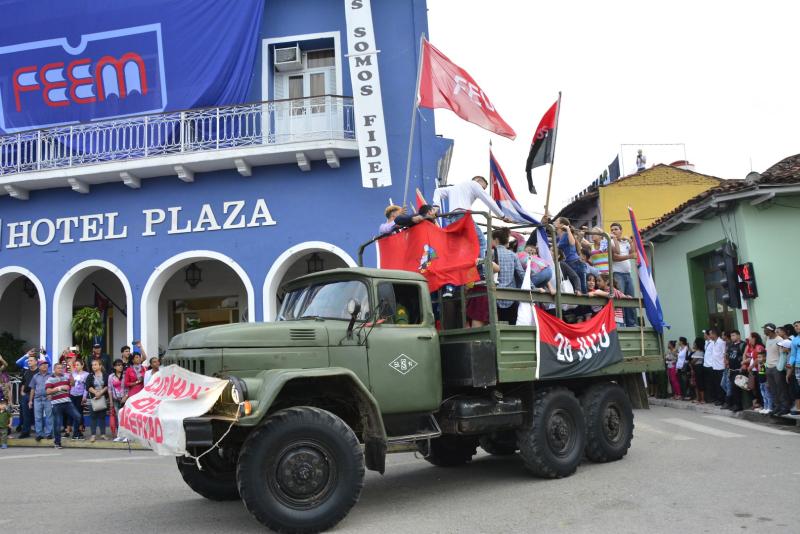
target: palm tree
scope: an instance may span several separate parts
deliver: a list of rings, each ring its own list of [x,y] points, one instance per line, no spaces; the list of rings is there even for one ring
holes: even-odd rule
[[[72,323],[73,336],[78,342],[82,356],[88,355],[91,351],[91,347],[95,339],[103,334],[104,327],[100,312],[98,309],[91,307],[84,307],[76,312],[73,316]]]

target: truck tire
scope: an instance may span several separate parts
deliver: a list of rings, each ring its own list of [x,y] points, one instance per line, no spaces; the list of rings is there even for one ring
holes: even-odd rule
[[[618,385],[609,383],[591,387],[582,395],[581,400],[587,428],[587,441],[585,451],[586,457],[595,462],[607,462],[619,460],[625,456],[630,447],[634,429],[633,412],[629,398],[623,389]]]
[[[518,431],[518,444],[521,456],[527,469],[535,475],[545,478],[562,478],[573,474],[582,460],[586,438],[585,420],[580,404],[571,391],[564,388],[552,388],[535,393],[532,426]]]
[[[517,450],[516,435],[512,432],[506,432],[502,433],[494,433],[481,436],[479,440],[480,446],[488,453],[495,456],[509,456],[515,454]]]
[[[365,473],[364,456],[356,435],[339,417],[327,411],[312,407],[293,407],[274,413],[247,438],[240,452],[237,470],[237,481],[240,495],[247,509],[254,518],[273,531],[284,533],[309,533],[327,530],[342,520],[359,499]]]
[[[469,463],[477,451],[478,439],[471,436],[444,435],[438,438],[430,440],[430,450],[428,447],[428,442],[418,442],[418,451],[423,455],[426,461],[438,467],[453,467],[463,465]]]
[[[179,471],[185,483],[196,493],[210,500],[219,501],[227,501],[236,500],[240,498],[236,480],[236,465],[223,459],[219,454],[220,450],[216,449],[201,458],[202,470],[199,470],[194,460],[185,459],[180,457],[176,458]]]

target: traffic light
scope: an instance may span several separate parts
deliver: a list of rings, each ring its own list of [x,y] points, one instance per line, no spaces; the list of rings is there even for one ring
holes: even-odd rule
[[[726,242],[724,246],[716,250],[723,260],[718,263],[718,267],[722,274],[722,278],[720,281],[723,291],[723,300],[729,308],[741,308],[741,302],[739,290],[737,266],[738,262],[737,256],[736,247],[733,243]]]
[[[739,279],[739,289],[744,298],[749,299],[757,298],[758,294],[754,271],[752,263],[749,262],[737,265],[737,271]]]

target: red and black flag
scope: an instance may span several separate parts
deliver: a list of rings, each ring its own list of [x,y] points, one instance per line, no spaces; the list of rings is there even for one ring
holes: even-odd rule
[[[537,338],[537,379],[566,378],[586,375],[623,360],[615,319],[613,305],[610,301],[599,313],[589,321],[572,324],[566,323],[534,306]]]
[[[541,119],[534,135],[526,164],[526,172],[529,190],[532,194],[536,193],[531,174],[531,169],[553,162],[554,156],[560,98],[559,98],[548,110]]]

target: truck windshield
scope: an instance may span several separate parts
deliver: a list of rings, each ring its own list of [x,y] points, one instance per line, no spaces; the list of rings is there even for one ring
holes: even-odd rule
[[[351,298],[362,304],[358,319],[366,319],[369,315],[369,300],[367,287],[364,283],[357,281],[344,281],[310,285],[288,292],[285,296],[278,319],[282,321],[298,320],[306,318],[318,318],[350,320],[350,316],[347,312],[347,305]]]

